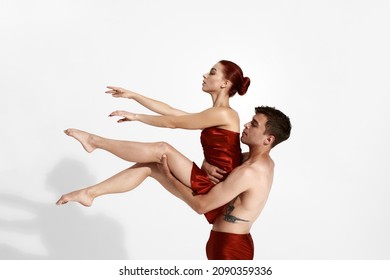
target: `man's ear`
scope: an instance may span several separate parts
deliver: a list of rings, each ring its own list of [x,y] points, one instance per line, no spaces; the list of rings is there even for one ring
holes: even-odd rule
[[[272,135],[268,135],[265,140],[264,143],[266,145],[272,145],[275,140],[275,137]]]

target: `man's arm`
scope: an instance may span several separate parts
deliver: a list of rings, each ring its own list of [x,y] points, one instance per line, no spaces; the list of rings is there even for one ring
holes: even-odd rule
[[[160,169],[168,179],[170,183],[167,189],[171,192],[177,192],[179,193],[178,197],[188,204],[191,208],[199,214],[203,214],[226,204],[243,192],[249,188],[252,175],[251,175],[247,168],[237,168],[230,173],[226,180],[217,184],[206,194],[194,196],[192,190],[175,178],[171,173],[167,164],[167,159],[164,154],[160,165]]]

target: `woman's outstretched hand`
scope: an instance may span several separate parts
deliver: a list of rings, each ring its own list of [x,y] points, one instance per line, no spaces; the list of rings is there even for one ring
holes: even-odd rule
[[[137,119],[137,115],[136,114],[125,111],[118,110],[113,112],[109,115],[109,117],[118,116],[123,118],[121,120],[120,118],[117,122],[119,123],[127,121],[135,121]]]
[[[118,87],[111,86],[107,86],[108,90],[106,92],[107,94],[111,94],[113,97],[118,98],[127,98],[131,99],[133,97],[134,93],[131,91]]]

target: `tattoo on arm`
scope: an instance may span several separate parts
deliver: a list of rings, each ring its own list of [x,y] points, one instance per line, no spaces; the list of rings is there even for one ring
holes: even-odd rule
[[[237,197],[227,205],[225,214],[224,215],[224,220],[231,223],[235,223],[236,221],[249,222],[249,220],[242,219],[237,217],[233,215],[231,215],[231,212],[235,209],[234,204],[234,203],[237,198]]]

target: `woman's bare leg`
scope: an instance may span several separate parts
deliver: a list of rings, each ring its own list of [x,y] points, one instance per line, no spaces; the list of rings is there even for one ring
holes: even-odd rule
[[[168,159],[168,163],[170,169],[177,179],[181,181],[184,185],[190,186],[190,177],[193,163],[191,161],[170,145],[164,142],[148,143],[116,140],[105,138],[76,129],[68,129],[64,131],[69,136],[73,137],[80,142],[86,151],[90,153],[96,149],[103,149],[127,161],[141,163],[160,162],[162,155],[166,154]]]
[[[61,197],[56,204],[61,205],[71,201],[78,202],[85,206],[90,207],[96,197],[108,194],[121,193],[130,191],[138,186],[149,176],[155,179],[170,192],[174,195],[180,198],[180,193],[174,190],[165,176],[157,167],[157,163],[147,163],[145,164],[136,164],[130,168],[126,169],[102,182],[92,186],[63,195]]]
[[[83,189],[77,190],[61,196],[61,197],[56,204],[59,205],[64,204],[70,201],[78,202],[85,206],[90,207],[96,197],[107,194],[121,193],[129,191],[133,189],[142,183],[147,177],[151,175],[151,170],[147,165],[142,166],[136,163],[135,165],[127,169],[126,169],[104,181],[92,186]]]

